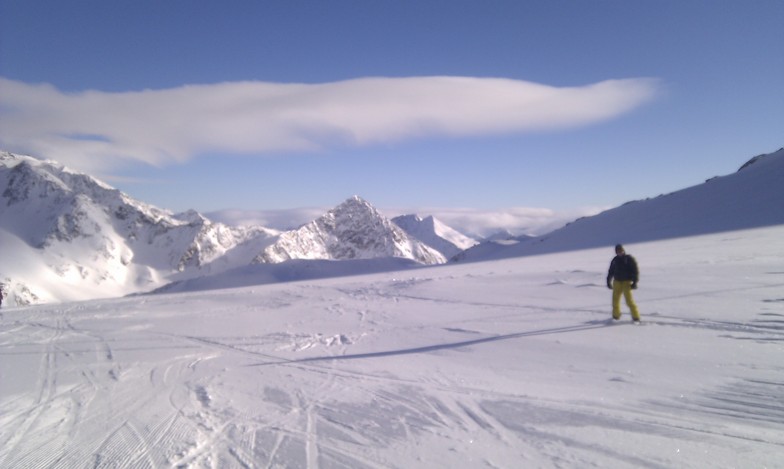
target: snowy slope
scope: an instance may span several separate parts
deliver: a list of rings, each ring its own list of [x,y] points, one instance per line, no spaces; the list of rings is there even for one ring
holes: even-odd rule
[[[582,218],[549,234],[533,239],[523,238],[517,243],[497,243],[481,245],[460,255],[459,261],[474,261],[572,250],[690,236],[711,233],[784,224],[784,148],[777,152],[753,158],[734,174],[713,178],[702,184],[672,193],[645,200],[631,202],[591,217]]]
[[[391,257],[380,258],[344,260],[340,261],[330,260],[295,259],[279,263],[257,263],[228,270],[215,275],[210,275],[172,282],[150,293],[156,294],[163,293],[192,292],[285,282],[363,275],[373,273],[411,270],[424,267],[419,263],[410,259]]]
[[[276,242],[265,249],[255,260],[260,263],[276,263],[297,259],[346,260],[353,259],[394,258],[410,259],[423,264],[434,264],[446,262],[446,258],[437,251],[410,237],[365,200],[354,196],[319,218],[295,230],[282,233]]]
[[[423,219],[420,216],[413,214],[393,218],[392,221],[401,228],[409,235],[439,252],[448,259],[465,250],[477,244],[477,241],[462,234],[443,223],[432,216],[428,216]]]
[[[274,233],[260,228],[233,228],[211,222],[196,212],[175,215],[135,200],[123,193],[85,174],[72,171],[56,163],[8,153],[0,153],[0,248],[4,259],[11,257],[15,262],[0,262],[0,280],[12,303],[24,304],[42,301],[57,301],[116,296],[151,289],[175,278],[193,276],[235,267],[240,260],[246,265],[250,256],[232,256],[232,251],[251,246],[257,253]]]
[[[268,285],[197,293],[148,296],[0,310],[0,467],[126,468],[283,467],[380,469],[385,468],[784,468],[784,369],[781,362],[784,326],[784,226],[636,244],[630,249],[642,268],[640,287],[635,293],[645,325],[631,326],[627,312],[620,324],[609,324],[609,294],[603,280],[612,252],[606,248],[471,264],[449,264],[412,271]]]

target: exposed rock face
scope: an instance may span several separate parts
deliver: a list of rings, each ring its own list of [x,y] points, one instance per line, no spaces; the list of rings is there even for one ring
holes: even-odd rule
[[[259,238],[269,238],[273,233],[262,228],[231,228],[211,221],[194,211],[176,215],[136,200],[88,175],[73,171],[55,162],[3,152],[0,156],[0,232],[6,244],[18,243],[26,252],[26,259],[32,257],[54,276],[22,274],[7,263],[0,264],[0,278],[4,278],[10,296],[51,300],[126,294],[157,286],[173,274],[184,276],[198,276],[203,268],[243,243]],[[66,287],[70,294],[66,297],[52,291]]]
[[[361,198],[354,196],[321,217],[295,230],[281,234],[277,242],[265,249],[254,261],[260,263],[277,263],[292,259],[327,259],[331,260],[366,259],[390,257],[411,259],[423,264],[435,264],[447,262],[442,254],[409,236],[399,227],[381,214],[370,204]]]

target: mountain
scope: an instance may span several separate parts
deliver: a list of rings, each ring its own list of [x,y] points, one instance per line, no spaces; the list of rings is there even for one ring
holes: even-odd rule
[[[316,276],[345,275],[348,268],[371,272],[447,262],[444,255],[411,237],[360,197],[353,197],[326,214],[296,230],[282,233],[258,226],[234,227],[212,221],[196,211],[175,214],[141,202],[88,175],[74,171],[55,162],[0,151],[0,285],[7,297],[6,303],[16,305],[113,297],[159,289],[163,286],[232,271],[246,272],[253,263],[279,263],[293,259],[370,261],[337,266],[329,263],[296,263],[271,269],[250,268],[255,273],[269,279],[289,279],[295,276]]]
[[[493,242],[504,241],[520,238],[521,237],[516,236],[507,230],[502,230],[494,233],[482,240],[485,241],[489,241]],[[523,235],[522,238],[530,238],[533,236]]]
[[[429,216],[424,219],[417,215],[412,214],[396,217],[391,220],[409,235],[442,254],[448,259],[469,248],[477,244],[477,241],[468,237],[446,225],[432,216]]]
[[[410,259],[422,264],[438,264],[447,262],[444,255],[407,235],[403,230],[383,215],[369,203],[355,195],[321,217],[295,230],[282,233],[276,242],[263,250],[253,262],[260,263],[278,263],[294,259],[348,260],[384,258],[397,258]]]
[[[176,282],[170,291],[191,289],[210,284],[252,283],[345,275],[352,272],[376,272],[445,263],[450,242],[459,250],[463,239],[433,218],[405,217],[397,219],[413,236],[359,197],[354,197],[299,229],[281,233],[261,227],[232,227],[214,222],[194,210],[176,215],[134,199],[88,175],[71,170],[55,162],[0,152],[0,284],[12,305],[112,297],[158,289]],[[544,236],[515,238],[482,243],[454,256],[453,260],[466,262],[574,250],[784,224],[784,150],[752,158],[735,173],[711,179],[702,184],[651,199],[631,202],[591,217],[582,218]]]
[[[456,256],[456,261],[477,261],[591,248],[690,236],[784,224],[784,148],[773,153],[756,156],[743,165],[737,172],[724,176],[711,178],[704,183],[665,195],[627,203],[594,216],[579,219],[546,235],[532,239],[520,238],[502,243],[484,243]]]
[[[88,175],[71,170],[53,161],[42,161],[31,157],[2,152],[0,156],[0,245],[3,249],[0,264],[0,282],[11,303],[21,304],[117,296],[152,289],[177,278],[186,278],[236,267],[240,261],[246,264],[251,252],[256,252],[268,243],[275,233],[261,228],[233,228],[213,222],[193,211],[176,215],[133,199],[127,195]]]

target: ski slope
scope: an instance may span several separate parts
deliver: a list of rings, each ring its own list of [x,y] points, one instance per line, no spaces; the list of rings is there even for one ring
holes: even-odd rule
[[[645,324],[632,325],[626,308],[621,323],[608,324],[610,293],[604,284],[612,247],[466,264],[454,264],[395,272],[188,293],[154,295],[0,310],[0,467],[226,468],[269,467],[304,468],[561,468],[608,467],[681,468],[784,467],[784,225],[772,227],[626,245],[641,267],[640,288],[634,292]]]

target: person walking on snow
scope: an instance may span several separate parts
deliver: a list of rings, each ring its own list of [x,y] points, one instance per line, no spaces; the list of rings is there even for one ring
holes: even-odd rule
[[[619,320],[621,316],[620,298],[623,294],[626,303],[630,310],[634,322],[640,322],[640,317],[639,312],[632,295],[632,290],[637,288],[637,284],[639,279],[639,270],[635,259],[630,255],[626,254],[623,246],[619,244],[615,246],[616,255],[612,260],[609,269],[607,279],[607,287],[613,290],[612,299],[612,315],[614,320]]]

